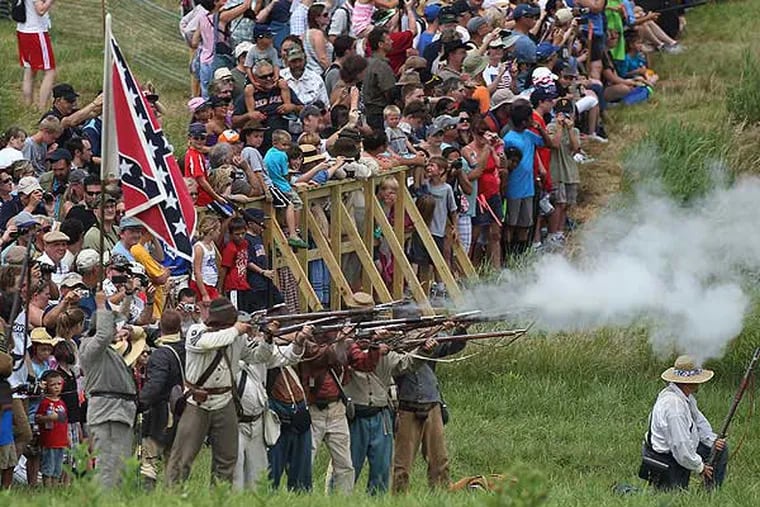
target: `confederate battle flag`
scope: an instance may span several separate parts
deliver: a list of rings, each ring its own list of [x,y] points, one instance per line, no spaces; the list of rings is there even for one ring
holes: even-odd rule
[[[104,73],[103,152],[103,177],[118,175],[121,181],[126,211],[125,216],[137,218],[154,235],[161,239],[173,253],[191,261],[192,257],[191,239],[195,229],[196,217],[195,209],[172,151],[138,83],[129,68],[119,47],[110,30],[110,14],[106,24],[106,49]]]

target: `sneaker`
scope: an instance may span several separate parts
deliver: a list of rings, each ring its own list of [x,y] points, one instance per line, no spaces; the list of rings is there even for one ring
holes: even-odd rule
[[[664,53],[669,54],[681,54],[684,50],[683,46],[679,45],[681,44],[675,43],[677,44],[669,45],[665,45],[661,48]]]
[[[296,237],[292,237],[288,239],[288,245],[297,249],[303,249],[308,248],[308,244],[301,238],[297,236]]]
[[[587,140],[596,142],[601,143],[608,143],[608,139],[605,138],[595,133],[594,134],[590,134],[586,136]]]
[[[594,159],[588,156],[586,153],[582,152],[577,152],[573,157],[574,160],[579,164],[587,164],[595,161],[594,160]]]

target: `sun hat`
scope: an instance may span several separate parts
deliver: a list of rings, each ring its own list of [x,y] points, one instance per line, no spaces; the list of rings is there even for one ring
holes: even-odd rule
[[[313,145],[309,144],[302,144],[298,146],[302,149],[304,159],[303,161],[303,165],[315,162],[321,162],[325,160],[325,155],[318,152],[317,148]]]
[[[30,334],[31,342],[34,344],[48,345],[53,346],[64,340],[61,338],[55,338],[51,337],[47,330],[43,327],[39,327],[32,329]]]
[[[215,80],[232,79],[232,74],[229,68],[225,67],[220,67],[214,71],[213,78]]]
[[[469,75],[471,79],[473,79],[484,71],[488,65],[488,60],[485,56],[477,54],[469,54],[464,60],[462,64],[462,72]]]
[[[374,306],[375,302],[372,296],[365,292],[360,291],[352,293],[352,301],[347,301],[346,306],[352,308],[361,308],[370,306]]]
[[[147,346],[146,339],[146,334],[143,328],[138,326],[132,326],[129,340],[123,340],[111,345],[111,347],[119,353],[127,366],[132,366],[145,350]]]
[[[499,89],[492,95],[491,99],[491,103],[490,110],[493,111],[504,105],[510,104],[514,101],[515,97],[514,93],[508,89]]]
[[[491,49],[496,49],[503,48],[505,47],[504,40],[499,38],[495,39],[488,43],[488,48]]]
[[[697,367],[694,359],[690,356],[686,355],[682,355],[675,359],[674,366],[664,371],[661,376],[662,380],[668,382],[686,384],[700,384],[709,381],[714,375],[714,371]]]
[[[241,131],[240,135],[244,138],[250,133],[256,131],[263,132],[269,130],[269,128],[261,123],[261,121],[257,120],[251,120],[245,124]]]
[[[402,86],[410,84],[419,85],[423,85],[420,78],[419,73],[413,70],[410,70],[403,73],[403,74],[396,83],[397,86]]]

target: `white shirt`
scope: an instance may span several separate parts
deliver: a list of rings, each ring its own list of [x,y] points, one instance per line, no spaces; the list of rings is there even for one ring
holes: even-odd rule
[[[23,153],[21,151],[8,146],[0,150],[0,169],[4,169],[6,168],[15,162],[24,159]]]
[[[51,25],[49,14],[49,11],[42,16],[38,15],[34,5],[40,0],[25,0],[26,18],[26,23],[17,23],[17,31],[23,33],[42,33],[48,31]]]
[[[8,380],[11,388],[15,388],[26,383],[27,383],[28,371],[27,365],[24,357],[26,353],[31,347],[31,342],[25,332],[25,312],[21,311],[14,322],[12,329],[12,336],[14,341],[14,345],[11,351],[14,359],[12,373]],[[25,398],[26,396],[19,394],[14,394],[13,398]]]
[[[71,264],[66,262],[66,255],[57,265],[45,252],[38,258],[38,262],[47,264],[56,268],[55,272],[51,274],[51,280],[59,287],[65,276],[71,269]],[[70,258],[71,261],[74,258]]]
[[[296,79],[292,74],[290,68],[286,68],[280,71],[280,76],[287,81],[288,85],[296,94],[301,103],[305,105],[310,105],[320,99],[326,105],[330,104],[325,85],[321,77],[315,72],[309,69],[305,69],[300,79]]]
[[[309,7],[305,6],[300,1],[296,1],[291,4],[290,34],[303,38],[308,26],[307,18]]]
[[[301,358],[303,354],[296,354],[293,350],[294,345],[290,344],[286,346],[273,346],[273,352],[270,358],[264,362],[250,364],[243,361],[239,362],[240,370],[237,375],[235,389],[239,389],[241,377],[245,371],[246,376],[240,400],[244,415],[257,416],[261,414],[267,406],[268,398],[266,390],[267,370],[296,364]]]
[[[654,452],[665,453],[670,452],[678,463],[686,469],[699,473],[703,472],[704,464],[702,458],[697,453],[697,448],[700,442],[708,446],[712,446],[716,438],[716,434],[712,430],[711,425],[697,407],[696,399],[691,395],[687,397],[676,385],[671,383],[660,392],[653,408],[651,418],[651,441]]]

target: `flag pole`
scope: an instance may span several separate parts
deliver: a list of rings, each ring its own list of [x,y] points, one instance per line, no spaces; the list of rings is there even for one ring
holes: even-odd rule
[[[110,128],[112,110],[111,106],[112,98],[111,73],[113,72],[112,65],[111,34],[111,16],[110,13],[104,15],[104,58],[103,81],[103,104],[102,115],[101,136],[112,136],[116,131]],[[100,240],[99,249],[100,256],[99,279],[98,287],[101,291],[105,274],[104,258],[105,242],[105,211],[107,178],[111,159],[115,154],[110,152],[113,144],[111,139],[106,139],[101,144],[102,148],[101,157],[101,172],[100,177],[101,187],[99,217]]]

